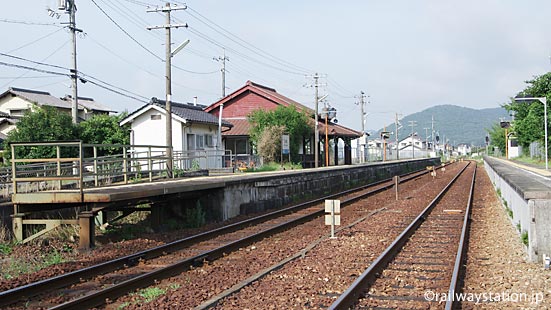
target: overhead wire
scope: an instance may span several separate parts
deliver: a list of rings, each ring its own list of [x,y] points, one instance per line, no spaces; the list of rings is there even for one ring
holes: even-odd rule
[[[133,4],[140,5],[146,7],[150,7],[155,5],[153,4],[152,4],[140,1],[134,0],[123,0],[125,1]]]
[[[48,78],[48,76],[47,75],[43,75],[41,76],[30,76],[16,77],[14,76],[0,77],[0,79],[13,79],[17,78],[22,79],[35,79]]]
[[[211,71],[207,72],[199,72],[186,69],[182,68],[171,63],[171,67],[175,68],[182,71],[193,74],[207,75],[216,73],[220,70]]]
[[[35,67],[39,65],[46,65],[43,63],[29,60],[19,57],[7,54],[1,53],[0,54],[0,55],[12,58],[16,58],[15,59],[28,61],[33,63],[36,65]],[[47,60],[48,59],[55,54],[65,46],[70,41],[66,41],[56,49],[42,60],[43,61]],[[27,71],[20,75],[20,76],[9,81],[0,86],[0,88],[3,88],[8,85],[13,83],[15,81],[27,74],[30,71]],[[56,66],[60,69],[62,67]],[[57,67],[53,65],[52,65],[52,67]]]
[[[242,53],[234,49],[224,45],[218,42],[206,35],[192,27],[188,27],[189,31],[199,37],[219,47],[227,50],[238,56],[249,60],[261,65],[280,71],[296,75],[304,75],[304,73],[293,71],[287,70],[280,67],[275,66],[252,57]]]
[[[39,65],[47,66],[60,69],[69,70],[68,68],[56,65],[46,63],[32,60],[17,56],[8,54],[6,53],[0,53],[0,56],[2,56],[19,60],[30,62],[34,64]],[[64,47],[63,46],[68,43],[66,42],[60,47]],[[54,54],[50,54],[45,60],[51,56]],[[54,51],[56,52],[61,48],[59,48]]]
[[[104,89],[112,92],[138,101],[147,103],[148,98],[144,96],[137,94],[120,87],[111,84],[103,81],[92,76],[79,71],[77,75],[81,81],[89,82],[92,84]],[[69,77],[70,78],[72,77],[72,73],[66,73],[49,70],[42,69],[21,65],[3,62],[0,61],[0,65],[10,67],[28,70],[43,73],[59,76]],[[122,90],[128,93],[132,95],[129,95],[122,92]],[[101,86],[101,83],[106,84]],[[82,77],[87,77],[86,79]]]
[[[340,96],[344,98],[354,98],[353,92],[350,91],[345,88],[338,83],[333,79],[328,77],[327,79],[328,83],[329,81],[328,86],[335,85],[337,90],[338,89],[343,92],[342,93],[338,91],[335,92]]]
[[[164,60],[138,41],[123,28],[109,15],[99,6],[95,0],[91,0],[91,1],[108,19],[114,24],[128,37],[137,44],[143,49],[152,55],[156,58],[162,61]]]
[[[119,59],[130,65],[135,67],[155,77],[161,78],[165,79],[164,78],[157,74],[153,73],[139,65],[129,61],[127,57],[124,57],[118,54],[111,49],[106,46],[93,38],[92,36],[88,35],[88,38],[92,40],[92,42],[96,44],[105,50]]]
[[[42,84],[34,86],[33,86],[30,88],[37,89],[41,89],[41,88],[57,84],[64,83],[62,82],[66,79],[63,77],[50,77],[50,79],[58,79],[62,78],[64,79],[59,81],[53,82],[51,82],[46,84]]]
[[[312,73],[313,71],[291,63],[285,60],[275,56],[251,44],[230,32],[225,29],[192,8],[188,6],[186,12],[187,13],[216,32],[227,38],[233,42],[246,49],[262,57],[269,58],[273,61],[288,68],[293,70],[302,72],[304,74]],[[202,20],[203,19],[209,22],[208,23]],[[201,18],[194,15],[195,14],[201,17]],[[210,24],[215,25],[211,26]]]
[[[124,18],[134,25],[140,29],[144,31],[149,35],[158,40],[163,41],[162,37],[159,33],[146,30],[148,23],[146,20],[126,7],[121,3],[118,4],[124,8],[122,9],[117,6],[117,1],[108,1],[100,0],[104,3],[119,14]]]
[[[109,15],[98,5],[96,1],[92,0],[91,0],[102,13],[106,16],[121,30],[134,41],[147,51],[158,59],[163,62],[165,62],[166,61],[159,56],[158,56],[148,49],[142,44],[140,43],[125,30]],[[218,71],[200,72],[191,70],[180,67],[173,64],[171,64],[172,67],[185,72],[193,74],[198,74],[203,75],[216,73]]]
[[[28,25],[39,26],[51,26],[61,28],[65,27],[61,25],[56,23],[43,23],[24,21],[18,20],[4,19],[0,19],[0,22],[18,24]]]
[[[48,34],[23,45],[9,51],[6,53],[11,53],[17,51],[30,45],[34,44],[38,42],[55,34],[65,28],[66,27],[62,27]]]

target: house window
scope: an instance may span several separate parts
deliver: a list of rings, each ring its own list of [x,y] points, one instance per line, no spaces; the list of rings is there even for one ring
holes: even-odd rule
[[[226,145],[225,149],[231,151],[232,155],[242,154],[249,154],[248,141],[246,138],[228,138],[226,141]]]
[[[245,139],[240,139],[236,141],[235,148],[235,153],[238,154],[248,154],[247,149],[247,140]]]
[[[10,115],[13,117],[23,117],[24,115],[27,110],[28,109],[12,109],[14,110],[10,110]]]
[[[193,134],[187,134],[187,149],[190,150],[195,150],[195,145],[196,147],[195,141],[196,143],[195,135]]]
[[[196,149],[204,149],[204,136],[202,135],[196,135]]]
[[[161,120],[161,115],[159,114],[153,114],[155,115],[151,115],[151,120]]]
[[[214,135],[208,134],[206,135],[205,136],[205,140],[206,146],[210,147],[214,147],[213,136]]]

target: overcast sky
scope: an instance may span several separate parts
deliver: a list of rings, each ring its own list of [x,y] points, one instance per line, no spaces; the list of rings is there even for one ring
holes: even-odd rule
[[[313,73],[322,74],[320,95],[328,94],[327,102],[336,109],[340,124],[359,130],[361,125],[357,95],[363,90],[368,96],[366,128],[377,129],[394,120],[394,113],[411,114],[436,105],[451,104],[479,109],[499,106],[525,87],[524,81],[550,70],[551,34],[551,1],[541,0],[426,0],[288,1],[234,0],[230,1],[190,0],[186,10],[172,11],[173,23],[187,23],[190,27],[174,29],[172,33],[173,48],[189,38],[191,42],[173,58],[173,101],[191,102],[196,95],[200,103],[209,105],[221,97],[221,63],[212,59],[227,54],[226,95],[236,90],[249,80],[274,88],[280,93],[313,108],[314,104]],[[165,96],[164,29],[147,31],[145,27],[164,24],[165,16],[159,13],[146,13],[147,5],[162,6],[165,1],[143,0],[77,0],[77,27],[83,30],[77,41],[79,71],[108,84],[110,88],[119,87],[118,91],[140,99]],[[70,35],[64,24],[68,19],[67,15],[50,17],[47,8],[57,11],[57,0],[4,1],[0,15],[0,53],[64,67],[71,67]],[[72,93],[68,77],[48,74],[0,65],[0,92],[11,86],[47,91],[59,97]],[[79,96],[92,97],[117,111],[133,111],[145,103],[106,90],[90,83],[79,84]],[[62,69],[43,66],[0,55],[0,62],[65,73]]]

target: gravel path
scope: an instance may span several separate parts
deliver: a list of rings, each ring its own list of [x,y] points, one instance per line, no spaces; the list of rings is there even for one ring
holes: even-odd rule
[[[465,281],[464,292],[470,294],[477,294],[481,298],[480,302],[472,301],[463,302],[462,308],[467,309],[551,309],[551,270],[543,270],[543,264],[527,263],[527,255],[519,235],[509,219],[504,208],[501,204],[484,169],[480,168],[476,179],[477,185],[472,213],[472,218],[466,277]]]

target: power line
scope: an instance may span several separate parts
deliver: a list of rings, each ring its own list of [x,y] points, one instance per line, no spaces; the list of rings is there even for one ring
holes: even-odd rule
[[[335,81],[334,79],[328,78],[328,81],[331,83],[328,85],[334,85],[344,93],[337,92],[337,94],[341,95],[341,97],[346,98],[354,98],[354,95],[343,95],[345,94],[342,93],[351,94],[354,93],[350,91],[345,88]]]
[[[236,50],[226,46],[218,42],[204,34],[198,31],[191,27],[189,27],[189,31],[194,34],[203,39],[219,47],[227,50],[231,52],[236,55],[249,60],[257,63],[264,66],[280,71],[296,75],[304,75],[304,73],[293,71],[287,70],[267,63],[252,57],[242,53]]]
[[[193,12],[199,16],[213,25],[215,26],[210,25],[188,11],[187,13],[208,27],[220,34],[229,39],[240,46],[258,55],[266,58],[266,56],[270,57],[272,61],[289,68],[298,71],[302,71],[302,73],[312,73],[313,71],[296,65],[275,56],[269,53],[262,50],[254,45],[249,43],[220,26],[197,11],[192,8],[188,9]]]
[[[118,54],[112,50],[101,43],[97,41],[92,37],[88,34],[88,38],[90,38],[93,42],[107,51],[116,57],[125,62],[151,75],[160,78],[162,77],[136,64],[129,61],[128,58],[122,56]]]
[[[95,85],[98,85],[89,79],[91,79],[95,80],[110,87],[129,93],[137,97],[142,97],[140,98],[149,99],[146,97],[138,94],[118,86],[109,83],[101,80],[93,76],[83,73],[79,71],[79,72],[81,76],[80,78],[82,82],[90,82]]]
[[[81,81],[85,82],[89,82],[94,85],[117,94],[142,102],[147,103],[148,98],[119,87],[115,86],[111,84],[100,80],[89,75],[84,74],[83,72],[79,71],[79,75],[88,77],[89,79],[85,79],[81,78]],[[40,69],[35,68],[27,66],[8,63],[4,62],[0,62],[0,65],[27,70],[44,73],[58,76],[62,76],[71,78],[73,75],[69,73],[65,73],[48,70]],[[125,94],[122,91],[126,91],[132,95]],[[99,81],[97,82],[90,80],[92,79]],[[122,90],[120,91],[112,88],[116,88]],[[106,84],[102,86],[100,83]]]
[[[56,33],[65,28],[66,27],[62,27],[44,36],[34,40],[21,46],[16,48],[9,51],[7,52],[10,53],[11,53],[28,46],[38,42],[46,38],[51,36]]]
[[[17,20],[4,19],[0,19],[0,22],[18,24],[29,25],[46,26],[50,26],[62,28],[65,27],[55,23],[42,23],[25,21]]]
[[[55,68],[67,70],[71,70],[68,68],[56,65],[50,64],[45,63],[32,60],[21,57],[8,54],[4,53],[0,53],[0,56],[3,56],[19,60],[30,62],[34,64],[52,67]],[[54,53],[58,51],[61,48],[59,48],[55,50]],[[68,42],[66,42],[60,47],[62,47]],[[50,57],[50,56],[54,54],[50,54],[46,59]]]
[[[149,103],[149,99],[147,97],[141,96],[140,97],[146,99],[141,99],[133,96],[131,95],[125,94],[119,91],[115,90],[103,85],[101,85],[93,81],[87,81],[90,82],[90,83],[99,87],[117,94],[143,103]]]
[[[146,31],[144,29],[148,24],[148,22],[140,16],[129,9],[121,3],[120,3],[117,5],[116,2],[110,1],[103,1],[106,5],[120,14],[124,18],[134,25],[142,31]],[[162,41],[162,37],[160,34],[147,31],[147,34],[158,40]],[[119,5],[124,8],[121,9],[117,6]]]
[[[135,0],[124,0],[124,1],[134,4],[146,7],[151,7],[155,5],[153,4],[147,3]]]
[[[219,70],[212,71],[206,72],[198,72],[185,69],[177,66],[173,64],[171,64],[172,67],[185,72],[193,74],[205,75],[217,73]]]
[[[31,62],[37,65],[48,65],[43,63],[29,60],[19,57],[6,54],[2,53],[0,53],[0,55],[13,58],[20,60],[23,60]],[[68,42],[67,40],[50,54],[43,59],[43,61],[48,59],[64,47]],[[6,83],[3,84],[0,88],[4,88],[6,86],[10,84],[27,74],[29,72],[25,72],[18,77],[11,80]],[[59,68],[63,68],[58,66],[57,66]],[[54,66],[52,65],[52,67],[56,67]]]
[[[133,37],[125,30],[112,18],[93,0],[91,0],[91,2],[112,22],[127,36],[137,44],[156,58],[162,61],[164,60],[160,57],[143,45]]]
[[[48,70],[40,69],[35,68],[22,65],[12,64],[10,63],[0,62],[0,65],[22,69],[30,70],[32,71],[50,74],[55,75],[71,77],[71,74],[52,71]]]
[[[14,76],[0,77],[0,79],[33,79],[48,78],[48,76],[47,75],[44,75],[40,76],[22,76],[16,77]]]

